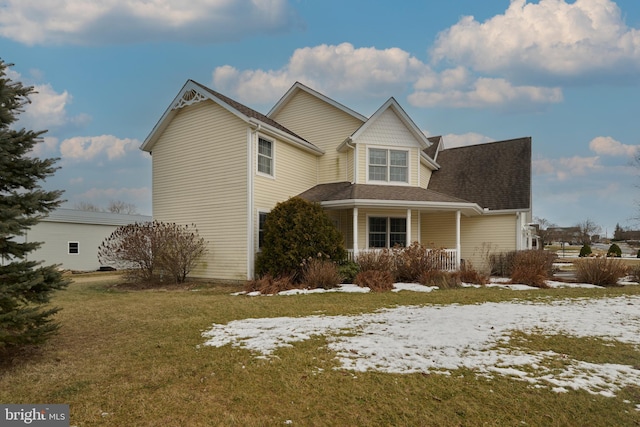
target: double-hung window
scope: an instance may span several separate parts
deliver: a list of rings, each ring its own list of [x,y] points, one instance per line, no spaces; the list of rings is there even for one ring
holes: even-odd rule
[[[398,150],[370,148],[368,157],[369,179],[371,181],[397,182],[404,183],[408,183],[408,151],[404,150]]]
[[[259,173],[265,174],[270,176],[274,175],[273,171],[274,157],[273,142],[259,137],[258,144],[258,148],[257,169]]]
[[[397,245],[402,246],[406,246],[407,238],[406,218],[376,217],[369,217],[369,247],[374,248],[378,248],[393,247]]]

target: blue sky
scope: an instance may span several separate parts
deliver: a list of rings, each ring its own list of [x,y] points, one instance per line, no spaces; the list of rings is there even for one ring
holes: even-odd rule
[[[151,159],[138,148],[187,79],[193,79],[265,113],[295,81],[300,81],[367,116],[393,95],[427,135],[443,135],[446,147],[529,136],[533,138],[533,191],[534,215],[566,227],[591,218],[610,236],[616,223],[633,227],[640,200],[640,170],[632,161],[640,146],[640,3],[636,0],[483,0],[457,0],[452,2],[359,0],[201,0],[193,3],[176,0],[60,0],[52,3],[38,0],[5,0],[0,11],[0,57],[14,65],[10,76],[38,89],[19,124],[36,130],[49,129],[36,154],[59,157],[61,168],[45,187],[65,189],[66,208],[84,201],[105,207],[111,199],[135,203],[140,213],[151,214]]]

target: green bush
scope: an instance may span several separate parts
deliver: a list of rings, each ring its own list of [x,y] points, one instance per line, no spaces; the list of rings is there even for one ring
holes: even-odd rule
[[[609,257],[618,257],[618,258],[622,256],[622,252],[620,247],[617,244],[613,243],[608,250],[607,255]]]
[[[338,272],[342,278],[343,283],[353,283],[356,276],[360,271],[360,267],[356,262],[347,260],[342,262],[338,264]]]
[[[584,244],[581,248],[580,250],[579,257],[586,257],[592,254],[592,251],[590,245],[586,244]]]
[[[627,267],[618,259],[603,257],[605,258],[591,258],[577,261],[575,264],[576,268],[576,278],[578,282],[588,283],[600,286],[616,286],[619,279],[623,277],[627,274]]]
[[[637,253],[637,258],[640,258],[640,248]]]
[[[303,261],[310,258],[325,257],[335,262],[339,262],[345,259],[347,254],[343,242],[343,237],[319,204],[310,202],[298,197],[294,197],[277,204],[267,217],[264,226],[264,242],[256,262],[256,270],[259,276],[269,274],[275,277],[291,276],[295,283],[301,280]]]

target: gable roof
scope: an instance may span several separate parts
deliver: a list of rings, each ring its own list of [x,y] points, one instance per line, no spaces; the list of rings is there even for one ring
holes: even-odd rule
[[[531,209],[531,137],[440,150],[438,154],[438,162],[442,168],[432,174],[428,188],[432,190],[474,202],[483,208],[494,210]]]
[[[361,135],[381,116],[389,109],[395,112],[399,119],[416,139],[423,149],[429,147],[429,142],[425,134],[417,127],[413,121],[392,96],[359,128],[351,135],[351,140],[354,141]]]
[[[422,151],[427,155],[427,156],[437,162],[437,156],[442,144],[442,136],[434,136],[427,138],[431,145]]]
[[[300,194],[298,196],[306,200],[320,203],[326,207],[343,207],[360,205],[391,206],[397,207],[401,206],[428,207],[444,209],[462,209],[469,214],[481,212],[481,208],[474,203],[434,191],[419,187],[361,184],[354,184],[350,182],[336,182],[338,183],[319,184]]]
[[[359,113],[328,97],[318,92],[299,82],[295,82],[293,86],[287,91],[267,114],[268,117],[273,117],[294,97],[297,92],[303,91],[335,107],[362,122],[366,122],[367,118]]]
[[[260,125],[265,131],[269,131],[285,139],[295,143],[310,151],[320,154],[324,152],[321,149],[267,116],[205,86],[192,80],[187,81],[143,143],[140,148],[144,151],[151,152],[153,146],[178,110],[184,107],[203,100],[210,100],[214,102],[247,123],[255,126]]]

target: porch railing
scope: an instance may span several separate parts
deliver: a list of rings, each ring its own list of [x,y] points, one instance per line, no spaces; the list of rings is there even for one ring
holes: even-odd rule
[[[445,271],[456,271],[460,268],[457,264],[457,253],[456,249],[437,249],[438,255],[437,261],[439,269]],[[356,261],[358,255],[363,253],[372,252],[379,252],[383,249],[360,249],[358,250],[348,249],[348,259],[351,261]],[[435,251],[431,249],[426,249],[427,252]]]

